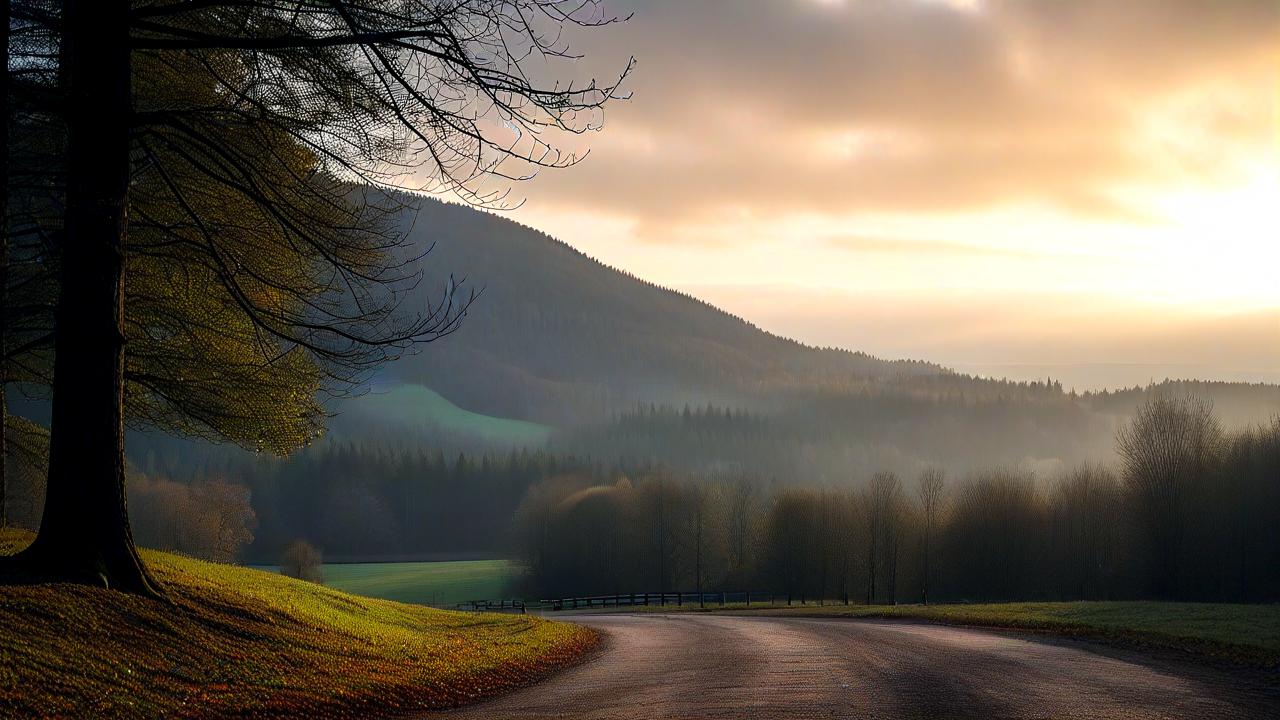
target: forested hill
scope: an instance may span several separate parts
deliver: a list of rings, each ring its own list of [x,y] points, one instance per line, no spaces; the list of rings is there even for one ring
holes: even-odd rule
[[[888,362],[855,352],[811,348],[773,335],[693,298],[663,289],[602,265],[542,233],[470,208],[417,199],[422,208],[409,232],[421,248],[436,242],[412,301],[425,304],[451,272],[484,291],[457,333],[387,366],[367,394],[338,402],[325,439],[285,460],[139,432],[126,444],[136,479],[135,508],[186,507],[170,497],[185,491],[192,507],[221,485],[200,484],[224,479],[246,488],[259,524],[245,556],[271,563],[294,538],[306,538],[332,556],[374,557],[446,552],[505,552],[515,510],[542,485],[567,480],[613,485],[621,475],[638,480],[665,473],[702,480],[749,480],[757,484],[859,487],[879,471],[892,471],[911,483],[927,467],[943,467],[953,482],[996,467],[1013,468],[1048,481],[1085,462],[1114,463],[1116,429],[1150,393],[1207,397],[1225,426],[1243,428],[1280,414],[1280,386],[1213,382],[1168,382],[1152,387],[1097,394],[1072,394],[1053,381],[1011,382],[970,377],[924,362]],[[147,527],[167,527],[159,515]]]
[[[1048,470],[1086,461],[1111,461],[1115,430],[1150,393],[1192,395],[1210,400],[1223,424],[1234,429],[1266,422],[1280,411],[1280,385],[1168,381],[1152,387],[1094,394],[1068,393],[1056,381],[1010,382],[967,376],[924,361],[885,361],[858,352],[810,347],[769,333],[695,298],[653,285],[591,259],[562,242],[500,216],[426,198],[398,196],[411,207],[398,216],[416,254],[435,244],[420,264],[425,275],[406,300],[409,310],[435,300],[451,274],[482,293],[457,332],[385,367],[368,394],[334,403],[327,443],[381,444],[414,451],[479,454],[529,448],[632,466],[661,464],[696,473],[744,472],[759,477],[845,481],[883,469],[915,474],[924,465],[942,465],[956,472],[1014,463]],[[169,441],[152,434],[131,439],[130,458],[151,472],[184,477],[198,467],[221,467],[237,452]],[[20,408],[11,395],[11,408],[43,422],[48,415],[39,408]]]
[[[599,419],[642,403],[715,404],[760,409],[797,388],[844,387],[909,375],[946,373],[942,367],[924,362],[879,360],[863,353],[811,347],[768,333],[747,322],[692,297],[647,282],[596,261],[548,235],[496,215],[430,199],[413,200],[421,208],[408,232],[417,247],[436,246],[423,262],[426,277],[417,290],[417,304],[436,296],[450,273],[481,293],[458,332],[389,367],[390,378],[426,385],[457,404],[475,412],[563,425]]]

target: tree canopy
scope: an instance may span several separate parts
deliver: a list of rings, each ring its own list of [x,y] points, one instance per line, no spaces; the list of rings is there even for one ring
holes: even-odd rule
[[[20,224],[34,239],[35,274],[55,300],[34,325],[53,328],[24,354],[5,323],[6,367],[37,357],[35,379],[47,378],[51,358],[53,407],[48,496],[40,534],[31,548],[7,566],[146,592],[156,591],[132,548],[124,502],[122,443],[124,419],[282,453],[307,442],[323,425],[317,391],[348,392],[380,364],[455,329],[467,306],[451,281],[427,307],[403,307],[401,299],[416,280],[407,262],[418,257],[384,219],[394,209],[377,187],[418,181],[425,189],[448,190],[475,204],[502,206],[507,194],[481,188],[484,178],[522,179],[538,169],[571,166],[579,156],[556,151],[547,133],[595,130],[605,103],[619,96],[618,83],[558,83],[547,61],[572,57],[560,34],[565,25],[593,27],[617,21],[592,2],[249,1],[113,2],[14,0],[6,6],[11,14],[7,97],[20,98],[8,121],[42,139],[19,173],[36,180],[8,188],[33,206]]]

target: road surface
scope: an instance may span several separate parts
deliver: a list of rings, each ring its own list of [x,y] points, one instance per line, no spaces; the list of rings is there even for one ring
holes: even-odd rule
[[[482,704],[427,717],[441,720],[519,718],[560,718],[648,720],[658,718],[1058,718],[1190,718],[1208,720],[1236,718],[1280,718],[1280,674],[1261,671],[1232,671],[1084,643],[936,625],[896,622],[677,614],[561,616],[604,631],[607,641],[596,657],[541,683]]]

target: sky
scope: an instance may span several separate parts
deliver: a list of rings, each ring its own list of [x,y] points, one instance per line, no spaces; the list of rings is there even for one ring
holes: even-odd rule
[[[524,203],[506,215],[565,240],[589,255],[655,282],[694,294],[768,329],[813,344],[936,361],[968,372],[1025,379],[1050,374],[1072,387],[1115,387],[1174,377],[1280,381],[1280,1],[1267,0],[646,0],[604,4],[631,20],[568,38],[583,57],[572,72],[605,77],[634,54],[638,65],[626,85],[633,98],[606,109],[603,131],[585,136],[591,154],[572,169],[546,172],[514,189]]]

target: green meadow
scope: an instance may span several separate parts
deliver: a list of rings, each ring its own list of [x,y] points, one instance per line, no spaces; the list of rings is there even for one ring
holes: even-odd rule
[[[509,560],[479,560],[471,561],[356,563],[325,564],[322,569],[324,584],[333,589],[357,595],[414,604],[447,606],[466,601],[496,599],[510,596],[509,584],[515,573],[514,565]],[[275,571],[276,567],[263,567],[259,569]]]
[[[384,391],[373,392],[353,399],[342,409],[348,420],[359,423],[365,419],[392,427],[414,427],[429,426],[468,437],[481,438],[494,443],[514,447],[538,447],[546,442],[553,430],[550,426],[528,421],[486,415],[461,408],[430,388],[418,384],[406,383]]]

